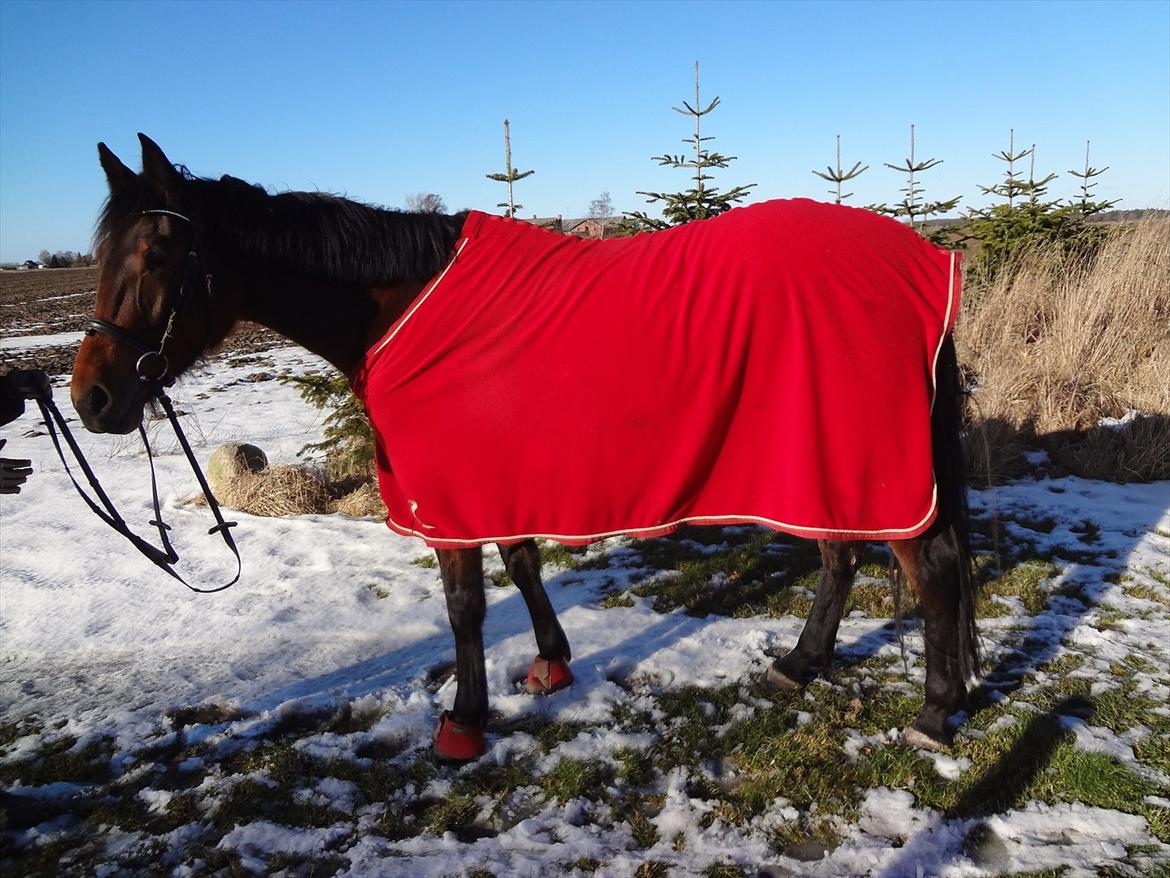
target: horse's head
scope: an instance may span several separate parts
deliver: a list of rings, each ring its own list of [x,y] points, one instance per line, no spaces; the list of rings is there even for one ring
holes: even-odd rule
[[[189,367],[209,345],[222,339],[230,327],[233,316],[212,308],[209,267],[199,240],[199,218],[190,180],[178,171],[154,142],[141,133],[143,173],[132,172],[102,143],[97,148],[109,185],[109,195],[99,220],[96,254],[100,263],[95,312],[75,360],[71,392],[73,403],[85,426],[93,432],[128,433],[139,427],[153,379],[169,380]]]

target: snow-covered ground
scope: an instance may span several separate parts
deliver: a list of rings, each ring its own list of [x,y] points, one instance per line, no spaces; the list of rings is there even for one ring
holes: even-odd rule
[[[350,759],[370,741],[399,741],[399,758],[420,758],[439,710],[455,695],[440,671],[455,657],[440,582],[421,543],[396,536],[378,522],[335,515],[269,519],[229,511],[245,565],[240,583],[222,594],[195,595],[167,577],[95,518],[74,494],[33,411],[3,429],[6,456],[32,458],[35,472],[21,495],[0,497],[0,720],[16,729],[1,749],[0,766],[25,760],[55,737],[76,737],[71,753],[106,740],[115,776],[132,776],[146,749],[175,742],[175,710],[214,705],[221,717],[186,727],[182,742],[222,756],[288,718],[340,706],[377,713],[376,723],[355,733],[304,734],[296,748]],[[215,844],[246,868],[265,871],[278,853],[291,862],[328,853],[337,867],[353,875],[453,875],[478,866],[498,875],[538,875],[590,857],[596,875],[630,875],[649,859],[667,864],[673,874],[702,874],[712,863],[734,863],[759,874],[983,876],[1064,866],[1079,876],[1110,864],[1167,864],[1170,853],[1140,814],[1067,802],[1026,802],[981,822],[996,844],[971,850],[972,819],[946,817],[894,783],[869,789],[837,844],[809,862],[776,852],[767,839],[796,813],[782,800],[747,825],[712,818],[679,769],[659,778],[658,842],[649,848],[634,845],[627,824],[599,825],[581,801],[559,802],[530,791],[524,817],[479,840],[426,832],[393,841],[374,826],[384,804],[363,800],[350,782],[328,777],[298,795],[318,798],[349,818],[334,825],[291,828],[271,819],[242,820]],[[527,614],[517,590],[489,587],[485,637],[493,722],[484,764],[501,766],[536,749],[532,735],[514,730],[531,717],[581,725],[584,731],[538,758],[548,771],[562,758],[607,759],[620,747],[646,747],[650,739],[614,728],[614,707],[636,701],[638,686],[664,692],[686,685],[716,688],[750,680],[772,653],[792,647],[804,621],[794,616],[737,618],[659,612],[643,597],[603,607],[600,600],[646,572],[623,542],[591,548],[612,560],[606,569],[545,570],[549,593],[573,645],[575,685],[550,699],[533,699],[517,687],[535,651]],[[1108,667],[1130,660],[1135,691],[1166,706],[1170,635],[1170,484],[1118,485],[1068,478],[1037,480],[972,494],[977,513],[1002,519],[1008,536],[1057,553],[1057,571],[1041,587],[1055,595],[1044,614],[1029,614],[1016,597],[1002,597],[1005,614],[980,622],[989,666],[1041,669],[1074,652],[1108,689]],[[261,446],[273,463],[293,462],[302,446],[321,437],[320,415],[290,386],[257,377],[257,370],[301,373],[324,365],[298,350],[281,349],[233,366],[217,360],[192,372],[173,393],[202,459],[223,442],[247,441]],[[162,421],[152,428],[167,517],[187,580],[205,586],[230,579],[235,563],[209,528],[208,510],[186,502],[197,486]],[[91,437],[78,426],[78,438],[127,521],[149,537],[149,474],[134,437]],[[1121,734],[1068,715],[1079,748],[1112,756],[1160,790],[1147,807],[1170,807],[1170,778],[1134,757],[1145,726]],[[841,623],[842,654],[898,656],[886,619],[855,612]],[[186,862],[181,852],[208,831],[203,815],[161,837],[159,862],[178,875],[212,869],[205,861]],[[19,856],[69,838],[69,813],[9,834]],[[116,872],[124,852],[144,838],[109,826],[103,852],[89,859]],[[11,791],[48,800],[85,796],[84,784],[31,785],[17,780]],[[165,809],[175,790],[147,786],[137,796],[152,809]],[[971,760],[933,757],[940,776],[960,780]],[[893,735],[847,741],[841,760],[857,748],[894,746]],[[450,769],[430,780],[427,795],[441,797],[458,773]],[[921,655],[921,631],[912,626],[906,642],[912,659]],[[908,680],[921,691],[922,667],[912,662]],[[70,415],[64,378],[55,397]]]

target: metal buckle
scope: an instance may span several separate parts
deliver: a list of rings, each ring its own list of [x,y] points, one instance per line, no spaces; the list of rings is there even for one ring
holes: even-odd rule
[[[136,363],[136,370],[140,381],[151,383],[163,383],[169,372],[169,363],[166,357],[159,351],[150,351],[143,354]],[[159,369],[157,375],[152,375],[147,371],[150,365],[157,365]]]

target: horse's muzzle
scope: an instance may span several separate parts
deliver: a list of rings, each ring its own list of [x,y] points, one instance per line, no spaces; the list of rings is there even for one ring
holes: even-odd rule
[[[144,401],[138,392],[120,394],[124,401],[120,405],[118,398],[103,382],[95,381],[84,387],[74,387],[71,394],[74,407],[87,430],[98,433],[128,434],[136,430],[142,422]]]

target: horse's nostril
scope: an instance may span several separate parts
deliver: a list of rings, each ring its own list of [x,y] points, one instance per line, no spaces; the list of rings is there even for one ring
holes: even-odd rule
[[[99,384],[95,384],[90,389],[86,395],[85,402],[90,412],[94,415],[101,415],[108,407],[111,401],[111,397],[104,387]]]

